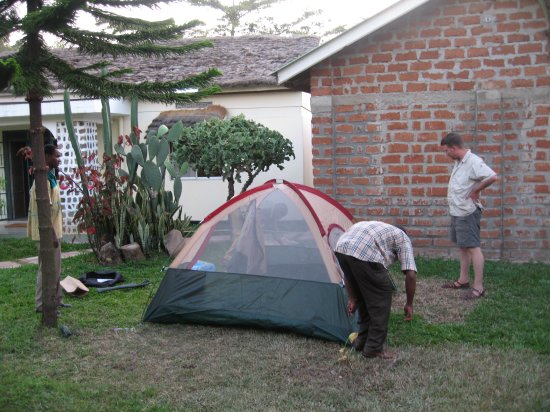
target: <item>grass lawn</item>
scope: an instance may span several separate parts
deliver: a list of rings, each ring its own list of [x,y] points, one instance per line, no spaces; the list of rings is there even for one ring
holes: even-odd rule
[[[11,261],[27,257],[33,257],[38,255],[37,244],[38,243],[29,238],[23,237],[25,238],[4,238],[0,239],[0,261]],[[91,249],[88,243],[73,243],[63,242],[61,248],[62,252],[75,251],[87,249]]]
[[[40,318],[33,310],[36,265],[0,271],[0,411],[352,411],[503,411],[550,410],[550,265],[486,262],[487,297],[475,302],[462,302],[459,291],[440,289],[441,282],[456,277],[459,262],[418,258],[419,275],[414,320],[408,324],[403,321],[404,285],[402,274],[394,273],[400,290],[395,296],[388,340],[390,348],[398,353],[398,360],[365,359],[338,344],[290,334],[259,330],[191,325],[142,324],[139,319],[162,277],[162,267],[170,261],[165,255],[146,261],[117,267],[128,282],[152,281],[149,287],[99,293],[93,289],[83,298],[64,297],[74,307],[62,310],[59,325],[67,325],[74,334],[64,338],[59,330],[40,327]],[[63,260],[63,276],[79,274],[98,268],[91,253]]]

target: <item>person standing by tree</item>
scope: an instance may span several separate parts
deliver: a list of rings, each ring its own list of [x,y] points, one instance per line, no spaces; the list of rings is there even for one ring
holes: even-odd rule
[[[452,289],[466,289],[470,288],[469,277],[470,265],[473,264],[474,276],[474,283],[472,288],[464,297],[468,299],[476,299],[485,295],[485,290],[483,284],[484,257],[480,245],[480,223],[483,207],[479,199],[481,191],[498,180],[498,176],[491,168],[486,165],[482,159],[464,147],[463,137],[456,133],[449,133],[442,139],[441,143],[447,156],[455,161],[450,177],[447,196],[451,218],[450,233],[450,240],[457,244],[460,250],[460,275],[456,281],[446,283],[441,287]]]
[[[47,173],[48,185],[48,192],[50,204],[54,255],[54,261],[56,281],[56,300],[57,306],[66,307],[70,306],[61,302],[62,293],[60,285],[61,255],[61,242],[63,234],[62,219],[62,209],[60,193],[60,188],[57,181],[55,172],[59,165],[61,154],[55,145],[51,144],[46,144],[44,148],[45,158],[46,164],[49,169]],[[27,231],[28,236],[36,241],[40,240],[38,213],[36,194],[36,185],[31,186],[28,218]],[[35,299],[35,311],[41,313],[43,309],[42,290],[42,262],[39,254],[38,270],[37,275]]]
[[[335,254],[345,277],[346,289],[348,293],[348,311],[351,315],[357,309],[359,330],[357,338],[352,344],[353,348],[367,358],[380,357],[386,359],[393,359],[396,355],[384,350],[391,308],[392,296],[395,289],[388,268],[398,259],[401,264],[401,270],[405,274],[406,302],[404,309],[406,322],[412,320],[413,310],[413,303],[416,287],[416,268],[411,241],[402,228],[378,221],[362,221],[351,226],[339,239],[335,248]]]

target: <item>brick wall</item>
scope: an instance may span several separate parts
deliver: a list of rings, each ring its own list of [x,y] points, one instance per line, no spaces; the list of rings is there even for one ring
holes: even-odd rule
[[[407,16],[334,55],[311,69],[314,185],[339,200],[358,220],[375,219],[407,226],[417,253],[427,256],[456,256],[456,249],[448,240],[448,214],[446,192],[452,162],[441,150],[439,142],[448,131],[457,131],[464,136],[469,147],[483,158],[502,178],[500,184],[495,184],[483,192],[482,199],[487,207],[482,220],[483,247],[486,258],[516,261],[550,261],[550,55],[547,32],[549,25],[539,0],[433,0]]]

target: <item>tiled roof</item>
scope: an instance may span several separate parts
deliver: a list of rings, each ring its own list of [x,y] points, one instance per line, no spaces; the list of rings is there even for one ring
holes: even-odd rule
[[[206,39],[213,43],[213,47],[205,48],[190,53],[184,56],[174,56],[158,58],[145,58],[138,56],[120,56],[110,68],[131,68],[134,72],[123,77],[124,81],[134,82],[153,81],[167,81],[178,80],[214,67],[218,69],[223,73],[214,81],[224,89],[230,89],[248,87],[277,86],[277,79],[272,73],[282,66],[291,62],[317,46],[320,38],[310,36],[294,37],[266,36],[244,36],[242,37],[222,37]],[[82,55],[75,49],[56,49],[54,53],[76,67],[83,67],[102,60],[112,61],[112,57],[108,56],[103,57]],[[205,39],[188,39],[177,42],[178,45]]]

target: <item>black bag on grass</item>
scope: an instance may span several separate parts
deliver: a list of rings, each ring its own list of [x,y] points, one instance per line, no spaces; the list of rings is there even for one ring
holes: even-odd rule
[[[83,284],[89,287],[96,287],[100,288],[105,287],[110,287],[116,284],[125,281],[123,277],[118,271],[112,270],[104,270],[100,271],[94,271],[88,272],[82,275],[79,279]]]

